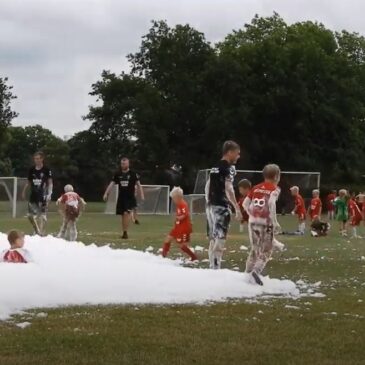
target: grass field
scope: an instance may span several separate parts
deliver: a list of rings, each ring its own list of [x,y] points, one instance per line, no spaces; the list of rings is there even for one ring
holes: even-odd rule
[[[70,307],[59,309],[38,309],[0,324],[0,365],[88,364],[97,365],[142,364],[148,365],[207,364],[212,365],[221,364],[365,364],[365,259],[365,240],[348,240],[337,236],[337,230],[333,229],[328,237],[321,239],[306,237],[283,236],[279,238],[287,245],[287,251],[276,255],[267,268],[267,273],[276,278],[288,278],[294,281],[301,279],[313,283],[321,281],[319,290],[327,296],[323,298],[306,297],[298,299],[260,299],[256,301],[238,301],[200,306],[138,306]],[[101,244],[110,243],[116,248],[134,248],[143,250],[151,245],[157,251],[165,234],[171,226],[171,217],[141,216],[142,226],[132,226],[129,241],[123,242],[119,237],[117,217],[100,214],[100,206],[91,204],[79,223],[80,237],[81,242]],[[248,245],[247,235],[238,234],[238,224],[232,224],[223,267],[243,270],[247,253],[239,250],[240,244]],[[1,213],[0,220],[0,231],[6,231],[15,227],[31,233],[30,227],[25,218],[12,219]],[[194,228],[193,245],[206,246],[204,217],[194,217]],[[59,216],[52,211],[48,227],[50,232],[56,232],[59,225]],[[291,229],[295,227],[294,217],[281,217],[282,228]],[[18,328],[13,323],[28,320],[33,324],[25,329]],[[173,249],[172,256],[178,256],[179,250]],[[201,263],[200,267],[206,267],[207,263]],[[201,258],[208,256],[205,251]]]

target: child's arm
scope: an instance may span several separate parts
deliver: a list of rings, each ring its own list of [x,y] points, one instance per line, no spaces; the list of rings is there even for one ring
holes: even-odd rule
[[[276,202],[278,198],[279,194],[279,192],[277,191],[273,191],[270,196],[268,203],[271,221],[272,221],[274,227],[274,231],[276,232],[280,231],[281,228],[280,225],[277,220],[276,207]]]

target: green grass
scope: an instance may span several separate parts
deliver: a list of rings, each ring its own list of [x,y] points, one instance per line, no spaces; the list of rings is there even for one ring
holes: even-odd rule
[[[59,309],[38,309],[0,324],[0,365],[87,364],[103,365],[136,364],[156,365],[173,364],[233,364],[365,364],[365,273],[365,262],[360,258],[365,255],[365,240],[349,240],[340,238],[334,228],[328,237],[321,239],[306,237],[282,236],[281,240],[287,245],[288,250],[283,253],[274,255],[267,268],[267,273],[272,277],[313,282],[321,281],[320,291],[325,294],[326,298],[276,299],[262,299],[255,303],[248,301],[238,301],[202,306],[128,306],[70,307]],[[134,248],[142,250],[151,245],[157,250],[171,226],[171,217],[141,216],[142,226],[131,226],[130,239],[127,244],[119,238],[119,221],[117,217],[100,214],[101,205],[91,204],[79,222],[80,240],[86,243],[111,244],[117,248]],[[239,250],[240,244],[248,245],[247,235],[239,235],[237,224],[233,224],[227,246],[224,266],[228,268],[238,267],[243,271],[247,253]],[[11,219],[2,214],[0,218],[0,231],[6,231],[14,227],[32,232],[25,218]],[[193,245],[206,246],[204,217],[194,217]],[[48,228],[50,232],[56,232],[60,222],[57,214],[51,211]],[[295,220],[291,217],[284,217],[280,220],[284,228],[291,229],[295,227]],[[24,330],[20,329],[13,324],[29,319],[32,324]],[[36,317],[38,312],[45,312],[49,315],[45,318]],[[176,256],[180,253],[175,247],[171,256]],[[286,304],[300,308],[285,308]],[[300,260],[287,260],[296,257]]]

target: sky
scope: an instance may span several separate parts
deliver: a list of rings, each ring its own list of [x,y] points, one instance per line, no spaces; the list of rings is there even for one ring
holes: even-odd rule
[[[165,20],[171,25],[188,23],[200,31],[204,32],[208,40],[214,43],[221,40],[232,30],[241,28],[257,14],[264,16],[271,15],[275,10],[289,23],[306,20],[317,20],[335,31],[344,29],[365,34],[365,23],[363,19],[365,8],[365,2],[360,0],[194,0],[18,0],[0,0],[0,77],[8,77],[17,98],[13,103],[13,108],[20,116],[13,121],[13,125],[28,125],[39,124],[50,129],[58,136],[65,137],[88,128],[91,123],[82,119],[95,99],[88,95],[92,84],[100,79],[101,72],[105,69],[117,73],[130,70],[125,55],[137,51],[141,41],[141,37],[148,32],[152,20]]]

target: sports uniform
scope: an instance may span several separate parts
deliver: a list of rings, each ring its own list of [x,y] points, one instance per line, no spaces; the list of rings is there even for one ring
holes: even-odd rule
[[[350,199],[348,203],[348,209],[351,220],[350,224],[354,227],[359,226],[362,220],[362,213],[358,205],[355,200],[351,199]]]
[[[320,215],[322,207],[322,203],[320,198],[318,197],[314,197],[316,198],[312,198],[311,201],[309,211],[310,217],[312,221],[316,218],[320,218]]]
[[[226,181],[233,183],[236,172],[235,167],[227,162],[226,160],[220,160],[210,171],[209,180],[206,187],[206,210],[208,226],[208,234],[210,242],[209,249],[210,268],[215,269],[219,269],[221,266],[221,262],[226,238],[229,226],[231,213],[229,200],[226,194]]]
[[[334,204],[336,208],[336,220],[340,222],[346,223],[347,222],[349,217],[348,212],[348,206],[346,197],[338,197],[334,200]]]
[[[248,212],[249,216],[249,234],[251,246],[251,250],[246,263],[246,272],[251,273],[257,277],[257,275],[261,274],[267,263],[270,258],[273,249],[274,231],[279,228],[276,216],[276,202],[280,193],[280,189],[274,184],[270,182],[264,182],[255,186],[254,186],[245,199],[244,206]]]
[[[21,248],[18,248],[14,249],[10,249],[3,251],[0,255],[0,262],[15,263],[27,263],[31,261],[31,256],[29,252],[25,249]]]
[[[120,170],[120,171],[114,174],[113,180],[116,185],[118,185],[119,189],[116,211],[116,215],[122,215],[130,212],[137,207],[137,203],[135,193],[135,188],[136,184],[140,181],[140,176],[135,172],[131,170],[125,171]]]
[[[303,197],[298,193],[295,197],[295,206],[294,211],[297,215],[299,220],[305,220],[306,213],[305,204]]]

